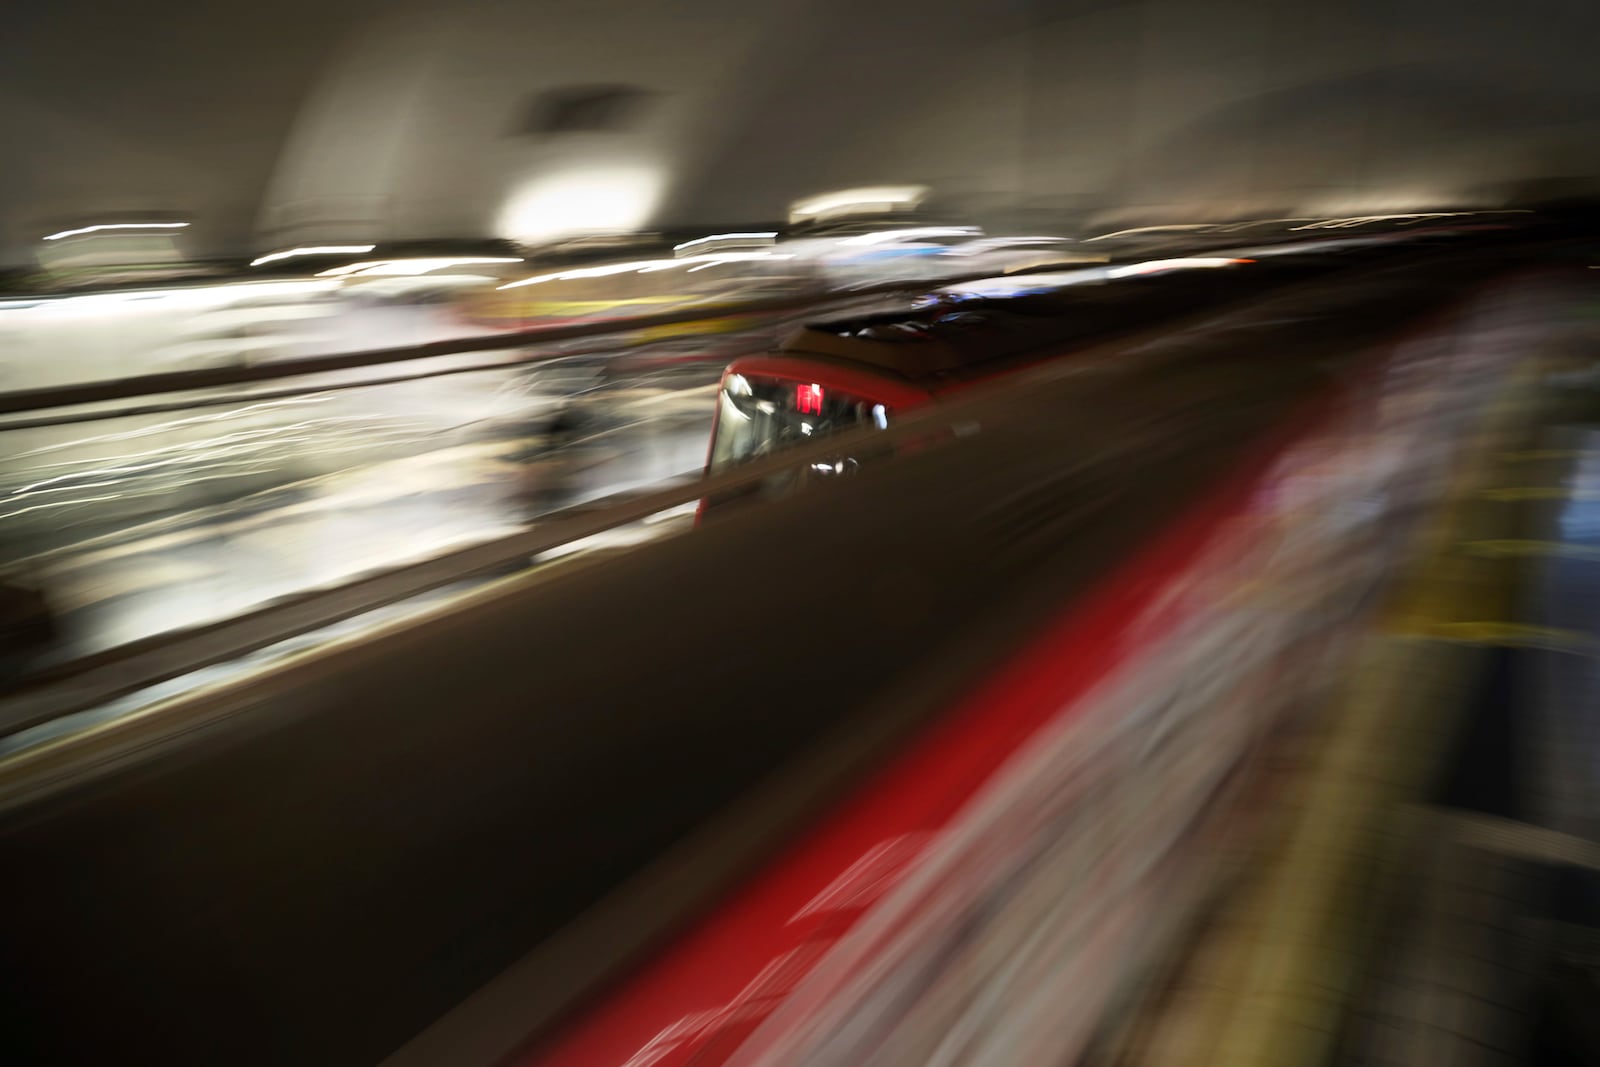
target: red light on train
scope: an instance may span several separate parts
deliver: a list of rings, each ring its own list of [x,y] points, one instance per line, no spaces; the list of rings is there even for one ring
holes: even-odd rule
[[[824,395],[823,388],[817,383],[798,385],[796,393],[796,408],[802,414],[821,415]]]

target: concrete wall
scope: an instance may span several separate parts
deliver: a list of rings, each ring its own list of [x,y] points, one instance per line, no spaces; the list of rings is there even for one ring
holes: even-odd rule
[[[483,5],[454,14],[451,32],[430,35],[436,61],[411,115],[409,164],[385,189],[396,198],[388,223],[407,236],[493,224],[518,183],[632,167],[658,175],[649,224],[704,225],[779,217],[793,198],[831,188],[882,182],[926,182],[944,203],[995,219],[1050,218],[1109,224],[1265,213],[1306,214],[1393,210],[1455,202],[1498,203],[1533,178],[1587,179],[1600,172],[1595,136],[1600,80],[1591,74],[1590,43],[1600,39],[1600,6],[1563,0],[1485,7],[1420,0],[1314,3],[1309,0],[1154,0],[932,4],[890,0],[635,5],[625,0],[589,4]],[[505,135],[509,111],[539,86],[586,80],[628,81],[663,94],[655,112],[629,134],[534,143]],[[336,82],[319,106],[341,113]]]
[[[109,221],[144,212],[175,213],[195,220],[186,240],[190,253],[204,255],[234,249],[253,226],[267,176],[310,84],[332,48],[378,0],[278,0],[253,4],[224,0],[209,4],[185,0],[57,0],[6,4],[0,32],[0,266],[30,261],[41,235],[87,221]]]
[[[470,0],[460,3],[283,0],[268,7],[67,0],[29,8],[0,41],[0,135],[11,150],[0,174],[0,260],[15,261],[54,220],[127,210],[191,212],[198,251],[242,250],[295,240],[417,238],[547,229],[610,202],[616,224],[705,225],[776,218],[796,196],[874,182],[928,182],[944,202],[987,218],[1100,223],[1177,221],[1219,215],[1389,210],[1463,200],[1493,203],[1539,179],[1584,189],[1600,171],[1600,84],[1589,53],[1600,36],[1600,7],[1589,0],[1531,0],[1517,5],[1472,5],[1433,0],[1002,0],[931,4],[906,0]],[[537,93],[593,82],[635,85],[651,94],[637,124],[617,131],[530,137],[518,128]]]

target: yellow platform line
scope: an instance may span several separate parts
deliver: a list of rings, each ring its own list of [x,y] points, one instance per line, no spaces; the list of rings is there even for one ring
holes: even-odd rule
[[[1509,819],[1480,813],[1451,812],[1445,825],[1457,841],[1501,855],[1543,863],[1567,865],[1600,871],[1600,843],[1584,837]]]
[[[1463,558],[1459,536],[1469,509],[1507,457],[1531,452],[1506,446],[1537,424],[1531,368],[1508,387],[1455,475],[1436,514],[1418,539],[1417,559],[1308,748],[1307,771],[1289,785],[1275,830],[1264,838],[1248,877],[1230,893],[1178,974],[1174,991],[1121,1051],[1121,1062],[1146,1067],[1258,1067],[1321,1063],[1333,1047],[1352,989],[1376,932],[1381,900],[1409,855],[1405,846],[1423,824],[1408,801],[1424,788],[1486,663],[1486,646],[1505,643],[1578,644],[1577,634],[1486,621],[1510,606],[1515,570],[1506,560]],[[1493,517],[1508,525],[1510,510]]]
[[[1497,458],[1503,461],[1510,462],[1565,461],[1580,458],[1586,454],[1582,451],[1569,449],[1526,449],[1499,453]]]
[[[1418,635],[1450,641],[1487,646],[1542,649],[1592,655],[1600,651],[1600,642],[1592,635],[1570,630],[1513,623],[1483,621],[1479,622],[1441,622],[1419,630]]]
[[[1600,491],[1588,490],[1575,490],[1558,486],[1525,486],[1482,489],[1479,495],[1485,499],[1501,502],[1520,502],[1534,500],[1551,500],[1592,502],[1600,499]]]
[[[1507,558],[1553,558],[1589,561],[1600,561],[1600,546],[1531,539],[1498,539],[1494,540],[1477,540],[1464,543],[1463,548],[1470,553],[1485,556]]]

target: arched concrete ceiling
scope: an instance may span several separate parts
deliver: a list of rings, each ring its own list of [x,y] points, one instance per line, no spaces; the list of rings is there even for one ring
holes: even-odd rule
[[[1424,0],[988,0],[465,0],[461,3],[282,0],[250,8],[233,0],[62,0],[30,4],[0,39],[0,138],[11,166],[0,168],[0,235],[12,260],[47,226],[116,210],[188,212],[200,252],[234,252],[288,241],[537,235],[594,217],[617,225],[706,226],[779,218],[793,198],[831,188],[890,182],[926,182],[946,205],[990,218],[1163,222],[1223,215],[1381,210],[1496,198],[1536,177],[1590,182],[1600,171],[1600,76],[1590,54],[1600,35],[1600,5],[1588,0],[1537,0],[1497,5]],[[576,85],[631,85],[646,92],[635,122],[623,128],[541,135],[525,128],[539,94]]]
[[[268,176],[309,87],[319,76],[332,46],[377,3],[366,0],[276,0],[252,5],[226,0],[17,0],[6,4],[0,27],[0,264],[27,260],[44,232],[85,220],[151,212],[177,212],[195,217],[196,251],[207,255],[241,245],[254,224]]]

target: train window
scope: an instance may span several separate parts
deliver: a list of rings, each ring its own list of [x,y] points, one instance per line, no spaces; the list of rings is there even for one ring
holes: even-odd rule
[[[731,375],[720,392],[716,435],[713,441],[709,466],[712,472],[770,455],[783,449],[845,429],[871,424],[883,429],[888,423],[884,406],[816,383],[747,378],[742,375]]]

